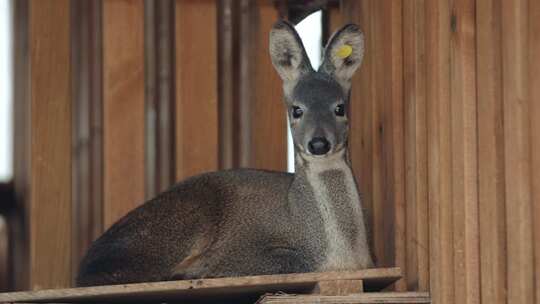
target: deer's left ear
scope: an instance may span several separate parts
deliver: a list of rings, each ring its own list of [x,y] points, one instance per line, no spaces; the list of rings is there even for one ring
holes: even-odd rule
[[[326,73],[334,77],[346,92],[349,91],[351,84],[351,79],[354,73],[361,64],[364,56],[364,36],[357,25],[352,24],[348,24],[336,32],[330,39],[325,49],[322,63],[319,69],[319,71]]]

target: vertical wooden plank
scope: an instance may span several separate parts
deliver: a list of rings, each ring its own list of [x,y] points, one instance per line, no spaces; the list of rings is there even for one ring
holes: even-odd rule
[[[30,1],[29,44],[30,48],[31,150],[30,168],[31,182],[29,214],[30,236],[30,285],[32,289],[67,287],[71,282],[71,121],[70,58],[70,4],[68,0],[60,1]]]
[[[150,199],[171,186],[175,179],[174,175],[176,171],[174,159],[175,140],[174,133],[176,126],[174,120],[174,81],[174,34],[175,30],[174,13],[174,1],[167,0],[163,1],[153,1],[145,0],[145,38],[145,79],[146,87],[145,92],[146,116],[146,198]]]
[[[528,63],[529,71],[528,78],[530,125],[532,167],[531,165],[532,181],[532,205],[534,206],[533,215],[533,225],[534,237],[533,241],[534,247],[534,263],[535,267],[534,272],[535,286],[533,287],[536,292],[535,295],[536,304],[540,304],[540,152],[540,81],[538,77],[540,73],[540,2],[535,0],[529,1],[528,13],[529,11],[528,46]]]
[[[236,77],[238,69],[238,50],[236,43],[238,36],[238,3],[232,0],[225,0],[217,2],[219,6],[218,13],[218,25],[221,29],[218,35],[219,42],[218,47],[219,78],[218,81],[219,105],[219,145],[220,149],[219,162],[220,169],[229,169],[236,166],[238,157],[237,141],[238,131],[235,123],[237,116],[237,110],[235,106],[236,96],[237,81]]]
[[[407,265],[406,277],[408,290],[427,290],[429,286],[428,279],[428,261],[429,251],[428,228],[427,224],[428,220],[427,157],[427,134],[425,60],[425,38],[424,1],[406,1],[403,9],[404,31],[404,55],[405,140],[406,182],[406,207],[407,227],[406,231]]]
[[[9,276],[10,278],[8,263],[9,263],[8,246],[9,241],[8,240],[8,236],[9,238],[8,232],[7,223],[4,216],[0,215],[0,292],[4,292],[9,290]]]
[[[249,76],[254,78],[251,96],[250,104],[250,126],[251,130],[250,137],[250,166],[261,169],[285,171],[287,162],[286,123],[286,112],[283,101],[282,82],[272,65],[269,54],[269,32],[273,25],[278,19],[278,12],[272,3],[264,0],[259,0],[253,4],[256,4],[254,23],[249,25],[254,30],[251,34],[252,52],[248,58],[251,62],[253,75]]]
[[[238,47],[239,59],[238,63],[239,67],[238,78],[238,103],[237,107],[238,115],[238,164],[242,167],[247,167],[251,166],[250,160],[251,152],[251,136],[252,130],[251,125],[251,107],[252,107],[254,80],[252,76],[254,72],[254,66],[255,62],[252,58],[256,45],[254,42],[256,38],[256,32],[253,26],[257,23],[256,14],[256,2],[248,0],[240,0],[238,4],[239,18],[239,36]]]
[[[451,172],[450,132],[450,13],[448,0],[425,1],[426,28],[426,76],[428,80],[426,88],[426,97],[428,116],[428,167],[430,244],[430,293],[434,303],[454,303],[454,282],[452,244],[452,231]]]
[[[502,96],[501,24],[501,0],[477,0],[476,8],[477,44],[477,57],[478,127],[478,189],[479,211],[480,237],[481,297],[482,303],[506,303],[506,242],[504,168],[504,146]]]
[[[158,165],[157,161],[158,139],[158,117],[159,106],[157,90],[158,83],[157,76],[157,48],[156,44],[157,40],[156,35],[158,35],[156,28],[157,18],[156,7],[158,2],[151,0],[144,0],[144,46],[145,68],[144,80],[145,82],[145,175],[145,198],[150,199],[158,193],[157,187],[158,179]]]
[[[404,1],[389,1],[391,6],[388,10],[392,14],[384,20],[391,20],[391,36],[387,39],[391,41],[390,64],[392,70],[386,79],[385,86],[392,87],[391,91],[383,89],[383,92],[390,93],[389,99],[383,106],[386,114],[383,118],[383,123],[388,125],[384,134],[383,141],[386,148],[385,154],[386,174],[387,178],[384,192],[386,196],[385,202],[392,205],[383,208],[393,209],[393,216],[388,221],[395,221],[385,229],[383,239],[387,239],[389,233],[393,233],[393,254],[394,264],[407,271],[405,248],[406,236],[405,205],[406,201],[405,192],[405,170],[404,115],[403,69],[404,71],[403,44],[403,11]],[[401,291],[406,290],[406,280],[401,280],[396,283],[396,290]],[[392,251],[391,247],[387,251]]]
[[[460,303],[479,303],[479,265],[478,230],[477,154],[476,87],[475,2],[466,0],[454,0],[451,20],[451,111],[452,178],[453,239],[454,267],[454,281],[456,301]]]
[[[384,36],[383,29],[381,22],[382,13],[380,5],[383,1],[372,1],[370,14],[372,15],[371,24],[372,28],[367,40],[371,46],[372,54],[371,58],[373,67],[370,71],[370,87],[372,91],[371,110],[369,114],[371,117],[370,135],[371,143],[371,172],[372,190],[371,194],[372,200],[372,217],[373,245],[372,249],[378,262],[378,266],[388,266],[393,264],[393,261],[389,261],[385,259],[385,246],[388,240],[383,240],[383,228],[385,221],[382,215],[384,209],[382,200],[383,194],[383,176],[382,172],[383,160],[382,134],[383,130],[382,121],[382,106],[384,96],[383,91],[379,89],[385,85],[381,77],[383,74],[382,68],[385,63],[384,53],[385,48],[383,42],[389,38]],[[351,117],[359,117],[354,113],[359,113],[359,109],[351,113]]]
[[[29,33],[29,0],[22,0],[13,2],[13,26],[14,30],[13,37],[13,64],[14,102],[13,106],[14,124],[14,174],[13,178],[15,191],[15,209],[8,215],[9,235],[11,240],[9,249],[10,258],[9,271],[11,275],[10,289],[15,290],[29,290],[29,232],[27,226],[28,222],[28,204],[30,192],[30,109],[29,74],[29,47],[28,43]]]
[[[125,0],[121,1],[103,1],[103,57],[104,123],[104,203],[103,212],[105,229],[119,218],[143,202],[144,198],[144,176],[145,172],[144,159],[144,113],[145,107],[144,100],[143,5],[142,0]]]
[[[507,267],[508,303],[530,303],[534,296],[533,244],[531,186],[530,169],[531,163],[530,138],[530,104],[539,102],[530,98],[528,88],[528,39],[528,30],[529,20],[528,1],[524,0],[502,1],[502,35],[504,126],[505,150],[505,175],[507,238]]]
[[[72,28],[71,32],[72,42],[72,85],[73,107],[72,113],[73,121],[72,140],[73,168],[72,172],[73,226],[72,271],[74,277],[78,270],[78,266],[92,241],[100,235],[103,229],[102,218],[103,191],[102,168],[103,145],[102,136],[102,92],[101,88],[102,76],[101,69],[102,65],[101,58],[101,1],[74,1],[72,5],[71,20]]]
[[[212,0],[197,1],[177,0],[175,4],[176,20],[176,136],[176,179],[179,180],[203,172],[218,169],[218,119],[217,80],[217,6],[216,1]]]
[[[402,11],[405,4],[401,1],[373,1],[373,13],[371,39],[373,46],[373,106],[373,178],[373,225],[374,249],[380,264],[385,266],[398,265],[407,269],[405,261],[405,241],[404,234],[407,229],[404,219],[405,195],[404,129],[403,73],[403,47],[402,43],[403,27]],[[396,284],[398,290],[405,290],[405,280]]]

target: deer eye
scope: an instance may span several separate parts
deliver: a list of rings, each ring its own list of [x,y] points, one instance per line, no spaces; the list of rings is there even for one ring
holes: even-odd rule
[[[301,108],[297,106],[293,106],[292,109],[292,114],[293,118],[299,118],[303,115],[303,111],[302,108]]]
[[[345,109],[344,104],[340,104],[338,105],[337,105],[334,112],[335,112],[336,116],[344,116],[345,114]]]

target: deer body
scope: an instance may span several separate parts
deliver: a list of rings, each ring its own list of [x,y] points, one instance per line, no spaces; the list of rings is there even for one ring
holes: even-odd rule
[[[76,284],[82,286],[180,279],[322,271],[354,270],[373,266],[367,243],[360,198],[347,155],[347,119],[341,108],[347,105],[350,86],[346,84],[360,63],[363,50],[363,41],[360,31],[354,26],[345,27],[332,38],[326,50],[322,71],[316,72],[311,69],[300,41],[293,27],[282,21],[274,26],[270,41],[272,61],[284,81],[284,89],[295,145],[295,174],[249,169],[229,170],[203,174],[187,179],[126,215],[94,242],[82,262]],[[352,45],[359,52],[347,57],[350,62],[335,62],[340,58],[333,56],[340,44]]]

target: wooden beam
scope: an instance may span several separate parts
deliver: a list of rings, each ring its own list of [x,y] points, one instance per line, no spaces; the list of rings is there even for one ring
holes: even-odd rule
[[[282,82],[272,65],[269,54],[269,33],[273,25],[278,19],[278,12],[273,3],[265,0],[258,0],[252,4],[256,5],[253,23],[243,25],[252,29],[250,40],[251,45],[250,52],[246,58],[252,66],[250,74],[244,76],[252,78],[251,87],[251,99],[242,101],[245,103],[249,102],[250,128],[250,144],[249,166],[253,168],[285,171],[287,162],[286,119],[286,111],[283,101]]]
[[[29,24],[30,70],[31,127],[30,190],[29,213],[30,247],[30,288],[35,289],[58,287],[68,287],[71,283],[71,132],[71,84],[70,51],[70,0],[32,0],[30,4]]]
[[[101,14],[101,1],[73,1],[72,6],[71,18],[72,30],[72,76],[73,116],[72,133],[73,173],[72,177],[73,217],[73,225],[72,272],[75,277],[80,262],[92,241],[96,239],[103,231],[102,215],[103,199],[103,141],[102,132],[103,128],[102,71],[101,53],[102,49]]]
[[[426,52],[425,33],[426,28],[425,17],[425,1],[404,1],[403,20],[403,37],[403,59],[404,63],[403,72],[403,91],[404,103],[403,107],[405,144],[405,162],[406,174],[405,178],[406,190],[406,227],[398,227],[406,230],[405,245],[407,255],[406,259],[407,271],[406,276],[407,290],[418,290],[425,291],[429,290],[429,274],[428,263],[429,251],[428,214],[427,151],[427,121],[426,80],[425,76],[426,68],[425,56]]]
[[[104,117],[104,194],[103,218],[104,229],[108,227],[125,214],[143,202],[145,185],[144,147],[145,123],[144,84],[144,55],[143,0],[125,0],[121,1],[103,1],[103,88],[104,99],[103,103]]]
[[[238,82],[238,73],[239,69],[238,58],[238,44],[240,40],[239,29],[239,14],[238,9],[239,5],[238,1],[230,0],[217,1],[219,6],[218,13],[218,19],[220,31],[218,35],[218,57],[219,69],[218,82],[219,104],[219,147],[220,151],[219,160],[219,165],[220,169],[230,169],[238,166],[239,153],[238,144],[239,131],[238,128],[238,102],[237,94],[239,85]]]
[[[536,304],[540,304],[540,152],[540,131],[540,94],[540,79],[536,76],[540,74],[540,58],[538,54],[540,54],[540,2],[533,0],[529,2],[528,10],[529,16],[528,38],[529,42],[528,51],[528,65],[529,69],[528,80],[530,115],[531,155],[532,193],[533,217],[533,230],[534,234],[533,245],[534,243],[535,287],[534,285]]]
[[[478,0],[476,6],[477,48],[477,60],[478,146],[478,187],[480,238],[481,296],[482,303],[506,303],[505,291],[506,287],[506,230],[505,207],[504,172],[504,143],[502,89],[501,24],[501,0]]]
[[[447,304],[454,303],[454,283],[452,237],[453,222],[452,224],[451,177],[450,110],[450,8],[447,0],[425,1],[426,28],[426,79],[429,80],[426,87],[426,97],[428,117],[428,180],[429,206],[429,241],[430,291],[434,302]]]
[[[479,268],[479,231],[478,224],[477,151],[476,90],[476,54],[475,3],[467,0],[455,0],[451,16],[450,73],[451,77],[450,98],[451,135],[452,187],[453,243],[455,300],[459,303],[479,303],[480,299]]]
[[[145,1],[144,23],[145,29],[145,74],[146,132],[145,136],[146,148],[146,199],[151,199],[161,192],[169,188],[175,180],[176,169],[175,164],[175,123],[174,119],[175,111],[175,82],[174,73],[175,69],[174,58],[175,49],[174,40],[175,31],[174,12],[175,2],[171,0],[164,1]]]
[[[176,17],[176,113],[176,181],[199,173],[218,169],[219,156],[218,129],[217,60],[217,1],[213,0],[194,1],[184,0],[176,0]]]
[[[0,303],[6,303],[31,302],[35,303],[54,302],[70,303],[91,302],[120,302],[147,301],[198,300],[203,301],[218,300],[234,300],[234,303],[252,303],[265,293],[288,292],[296,293],[301,292],[308,293],[314,289],[316,283],[324,281],[345,280],[363,280],[365,288],[371,290],[379,290],[391,284],[401,276],[400,268],[382,268],[380,269],[368,269],[359,271],[270,275],[229,278],[206,279],[132,284],[91,287],[23,292],[6,293],[0,294]]]
[[[29,289],[29,230],[27,226],[29,222],[28,216],[30,173],[30,124],[29,59],[29,0],[13,1],[13,24],[14,28],[13,41],[13,77],[14,89],[13,93],[14,139],[14,147],[13,164],[14,170],[13,181],[16,199],[14,210],[8,216],[10,243],[10,258],[9,271],[11,275],[11,283],[10,288],[17,290]]]
[[[539,101],[530,99],[528,85],[532,84],[529,80],[529,63],[528,59],[529,51],[529,0],[518,0],[514,1],[502,1],[502,60],[503,82],[504,136],[504,148],[507,237],[507,303],[523,303],[530,302],[534,299],[533,234],[532,204],[531,171],[531,142],[530,117],[531,105]]]
[[[8,252],[9,236],[8,231],[7,222],[4,216],[0,214],[0,291],[5,291],[9,290],[10,286],[9,282],[10,276],[9,269],[10,271],[9,262],[9,250]]]
[[[424,292],[378,292],[376,293],[365,293],[343,296],[332,296],[310,295],[290,295],[286,294],[268,295],[263,296],[256,304],[344,304],[342,303],[353,304],[390,303],[394,304],[401,303],[432,303],[429,294]]]

